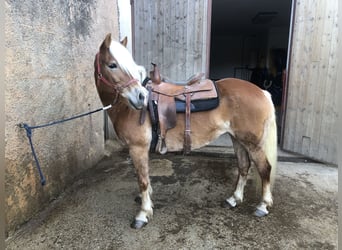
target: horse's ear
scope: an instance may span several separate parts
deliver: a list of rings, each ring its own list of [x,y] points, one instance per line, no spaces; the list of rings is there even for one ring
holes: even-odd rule
[[[108,33],[105,38],[101,46],[101,48],[106,49],[108,49],[110,47],[111,41],[112,40],[111,37],[111,33]]]
[[[159,70],[156,64],[152,63],[153,67],[153,69],[154,70],[150,71],[150,77],[152,81],[152,82],[157,84],[161,83],[161,79]]]
[[[127,42],[128,42],[127,36],[126,35],[123,39],[123,41],[122,39],[120,43],[125,47],[127,46]]]

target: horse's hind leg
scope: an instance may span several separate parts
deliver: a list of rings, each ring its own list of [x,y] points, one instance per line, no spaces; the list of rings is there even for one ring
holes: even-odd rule
[[[257,149],[250,152],[250,157],[253,162],[254,162],[258,172],[261,178],[262,186],[262,199],[258,206],[257,207],[255,213],[256,216],[261,217],[266,215],[269,213],[267,209],[267,207],[271,207],[273,205],[273,201],[271,191],[271,185],[270,181],[271,173],[271,166],[266,157],[265,153],[261,148],[257,148]]]
[[[232,137],[232,140],[235,153],[237,157],[239,173],[233,195],[225,200],[223,205],[226,206],[233,207],[231,208],[236,207],[237,204],[242,202],[243,200],[244,192],[244,188],[246,184],[247,180],[247,177],[250,166],[250,160],[247,152],[245,148],[241,145],[239,141]]]
[[[149,160],[148,153],[148,147],[131,146],[129,151],[135,168],[138,176],[138,182],[140,191],[141,199],[141,208],[131,225],[132,228],[139,229],[146,225],[153,215],[153,204],[151,199],[152,189],[150,184],[149,173],[149,168],[148,164]]]

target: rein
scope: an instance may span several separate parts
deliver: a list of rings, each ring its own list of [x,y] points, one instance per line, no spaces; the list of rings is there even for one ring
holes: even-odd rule
[[[122,93],[124,89],[128,87],[132,84],[138,82],[138,80],[133,78],[126,82],[127,83],[121,84],[116,83],[114,84],[110,82],[110,81],[105,78],[101,72],[99,56],[101,56],[100,55],[99,51],[96,55],[97,71],[97,84],[98,86],[101,81],[104,83],[108,86],[112,88],[114,88],[114,90],[116,93],[117,94],[115,100],[117,99],[118,95],[118,93]]]

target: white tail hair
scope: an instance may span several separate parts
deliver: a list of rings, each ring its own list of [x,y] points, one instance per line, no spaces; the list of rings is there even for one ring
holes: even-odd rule
[[[273,188],[275,177],[277,165],[277,129],[275,111],[273,103],[271,97],[270,93],[266,91],[263,91],[270,102],[272,107],[272,110],[270,116],[266,122],[265,121],[263,145],[263,150],[265,153],[268,161],[271,166],[271,171],[270,180],[271,188]]]

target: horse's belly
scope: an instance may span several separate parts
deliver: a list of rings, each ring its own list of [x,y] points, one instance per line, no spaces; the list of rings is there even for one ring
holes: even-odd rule
[[[223,134],[227,133],[227,132],[233,135],[233,131],[231,129],[229,121],[220,119],[216,119],[209,115],[208,117],[204,116],[204,117],[193,114],[192,113],[190,126],[191,132],[191,149],[195,149],[200,148],[209,144]],[[177,124],[175,128],[169,130],[166,135],[166,144],[169,151],[179,151],[183,150],[184,136],[185,131],[184,126],[184,121],[178,119]]]

